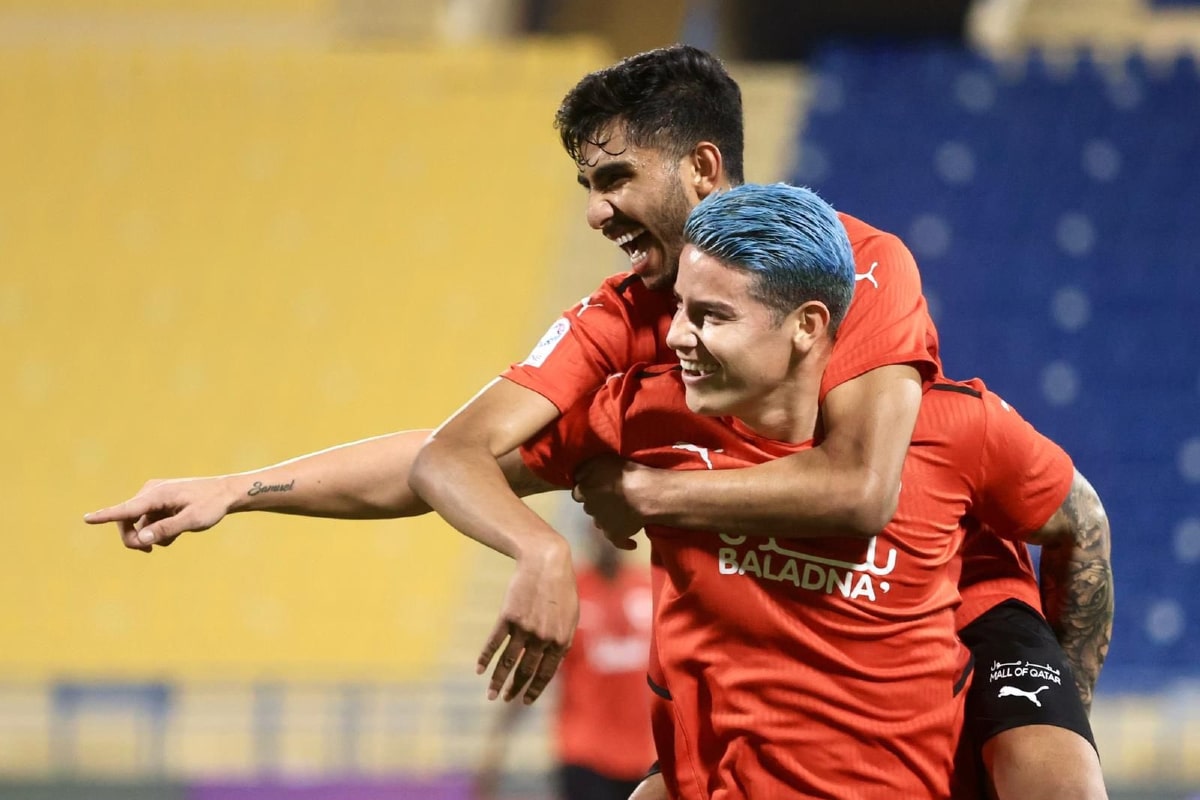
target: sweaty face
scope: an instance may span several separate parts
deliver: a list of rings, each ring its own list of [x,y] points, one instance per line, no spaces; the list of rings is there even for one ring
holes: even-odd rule
[[[711,416],[735,416],[763,434],[783,439],[784,428],[797,407],[793,364],[795,355],[789,318],[780,323],[771,309],[750,295],[754,279],[744,271],[728,267],[690,245],[683,248],[675,289],[680,303],[666,341],[680,359],[687,403],[693,412]]]
[[[688,215],[698,199],[685,189],[679,161],[654,148],[633,146],[626,143],[623,132],[618,131],[601,147],[588,144],[579,167],[578,181],[588,192],[588,224],[622,249],[629,257],[630,269],[639,276],[648,288],[659,290],[670,289],[674,281],[682,245],[682,232]]]

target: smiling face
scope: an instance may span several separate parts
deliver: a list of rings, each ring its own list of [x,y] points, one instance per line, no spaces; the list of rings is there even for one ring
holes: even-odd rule
[[[755,275],[729,266],[688,244],[683,249],[675,289],[680,302],[666,341],[680,359],[688,406],[694,412],[710,416],[736,416],[764,437],[797,442],[811,439],[815,425],[820,377],[828,356],[827,311],[822,303],[809,302],[784,316],[754,297]]]
[[[676,160],[659,149],[628,144],[619,124],[602,146],[592,144],[585,146],[577,180],[588,192],[587,218],[588,224],[624,250],[630,259],[630,268],[652,290],[669,290],[674,282],[683,245],[682,232],[689,212],[702,198],[700,192],[707,192],[707,184],[696,176],[696,159],[691,155]]]

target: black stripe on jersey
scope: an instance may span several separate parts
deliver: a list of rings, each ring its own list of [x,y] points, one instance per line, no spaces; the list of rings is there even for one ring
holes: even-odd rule
[[[637,378],[655,377],[669,374],[676,371],[681,371],[681,366],[677,364],[675,365],[656,365],[639,371],[636,375]]]
[[[647,674],[646,679],[649,686],[654,693],[665,700],[671,700],[673,699],[668,689],[659,685]]]
[[[967,663],[964,666],[963,671],[953,686],[953,695],[956,696],[962,691],[966,684],[974,669],[975,661],[974,654],[970,653]]]
[[[952,384],[934,384],[930,386],[930,390],[937,390],[961,393],[978,398],[982,397],[980,392],[967,386]]]
[[[617,294],[624,294],[635,282],[640,281],[639,276],[635,273],[630,275],[617,286]]]

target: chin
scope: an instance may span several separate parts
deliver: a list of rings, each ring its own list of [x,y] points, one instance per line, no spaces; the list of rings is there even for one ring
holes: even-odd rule
[[[671,289],[674,284],[674,276],[670,275],[660,275],[655,275],[639,276],[646,288],[652,291],[666,291]]]
[[[728,412],[724,405],[715,402],[710,398],[695,396],[695,392],[685,391],[685,397],[687,406],[693,413],[704,416],[726,416]]]

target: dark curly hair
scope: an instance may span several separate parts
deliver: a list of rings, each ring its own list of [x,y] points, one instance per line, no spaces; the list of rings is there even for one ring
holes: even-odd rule
[[[726,174],[734,185],[743,183],[743,116],[740,88],[715,56],[692,46],[674,45],[634,55],[584,77],[565,97],[556,114],[554,123],[566,151],[579,164],[584,163],[583,152],[588,145],[606,148],[606,131],[614,121],[622,121],[628,144],[658,149],[681,159],[701,141],[713,142],[721,151]]]

